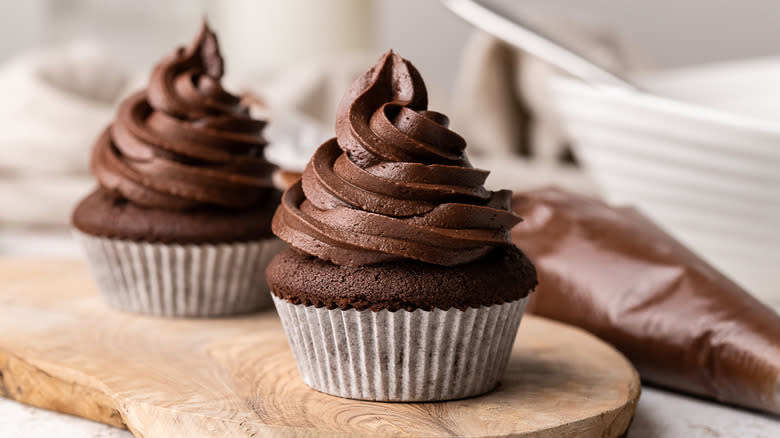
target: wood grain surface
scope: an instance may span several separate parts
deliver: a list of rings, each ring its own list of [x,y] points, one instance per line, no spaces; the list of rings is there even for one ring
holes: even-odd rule
[[[391,435],[432,436],[613,437],[625,434],[635,411],[640,391],[639,377],[628,361],[611,347],[580,330],[529,315],[522,322],[506,376],[497,390],[485,396],[451,402],[410,404],[355,401],[329,396],[309,389],[299,378],[280,323],[273,310],[251,316],[211,320],[166,320],[114,312],[101,303],[83,262],[70,260],[0,259],[0,396],[126,428],[138,437],[361,436]]]

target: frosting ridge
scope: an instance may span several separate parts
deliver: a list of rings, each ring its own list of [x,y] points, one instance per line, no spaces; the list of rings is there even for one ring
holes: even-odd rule
[[[354,82],[339,105],[336,124],[336,136],[319,147],[306,167],[301,181],[287,190],[273,220],[273,232],[297,249],[338,265],[365,265],[408,259],[446,266],[464,264],[484,257],[495,247],[512,245],[509,230],[522,219],[509,210],[511,192],[505,190],[492,192],[482,186],[489,173],[471,166],[464,152],[467,142],[448,128],[449,121],[446,115],[427,109],[427,92],[421,76],[411,63],[390,51],[373,67]]]
[[[339,265],[358,266],[409,259],[445,266],[453,266],[471,262],[484,257],[496,247],[512,245],[509,230],[522,219],[509,210],[511,191],[490,192],[483,185],[489,172],[473,168],[465,155],[466,141],[448,128],[449,121],[445,115],[428,109],[428,96],[421,76],[411,63],[390,51],[373,67],[354,82],[339,105],[336,123],[336,136],[319,147],[307,165],[301,181],[286,190],[273,221],[273,232],[298,250]]]
[[[221,83],[224,67],[215,35],[204,22],[199,34],[189,46],[179,48],[155,66],[147,88],[132,95],[121,103],[115,120],[99,137],[93,149],[91,168],[102,188],[139,206],[172,210],[181,210],[205,206],[238,209],[251,208],[266,200],[273,189],[271,175],[275,167],[262,157],[266,142],[261,133],[267,122],[250,117],[248,106],[236,96],[223,89]]]

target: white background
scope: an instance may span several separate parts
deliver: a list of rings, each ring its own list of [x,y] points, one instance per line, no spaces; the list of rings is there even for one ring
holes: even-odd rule
[[[535,11],[540,8],[555,16],[572,18],[613,29],[661,67],[702,63],[710,61],[780,54],[780,2],[773,0],[667,0],[645,1],[595,0],[504,0],[505,4],[520,11]],[[77,38],[97,37],[114,46],[118,58],[140,70],[146,69],[156,59],[176,44],[187,41],[205,10],[213,15],[218,8],[234,8],[248,10],[247,4],[253,5],[246,20],[229,30],[225,24],[218,32],[233,31],[253,35],[252,27],[263,27],[267,15],[260,11],[275,0],[233,0],[221,2],[217,0],[136,0],[129,2],[94,0],[0,0],[0,61],[25,48]],[[452,86],[457,69],[459,54],[471,28],[451,14],[437,0],[375,0],[375,41],[364,43],[378,53],[392,47],[404,56],[413,60],[426,75],[426,79],[447,88]],[[245,50],[238,58],[231,56],[228,67],[235,70],[252,64],[250,57],[262,60],[264,51]],[[287,3],[334,4],[332,0],[323,3],[315,0],[286,0]],[[246,44],[262,47],[262,43],[247,37]],[[332,18],[331,29],[337,29],[344,24]]]

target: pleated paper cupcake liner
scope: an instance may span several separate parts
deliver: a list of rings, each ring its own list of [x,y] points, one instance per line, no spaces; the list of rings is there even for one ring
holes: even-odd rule
[[[190,244],[184,245],[140,242],[92,236],[75,230],[74,234],[86,250],[86,256],[100,292],[108,304],[117,310],[169,317],[203,317],[224,316],[250,312],[271,306],[271,299],[264,273],[266,267],[275,254],[282,250],[286,244],[276,238],[240,243],[218,244]]]
[[[402,402],[448,400],[483,394],[495,388],[505,371],[521,318],[527,304],[527,297],[504,304],[468,309],[397,311],[344,310],[293,304],[274,295],[273,300],[282,322],[300,374],[306,384],[321,392],[353,399]]]

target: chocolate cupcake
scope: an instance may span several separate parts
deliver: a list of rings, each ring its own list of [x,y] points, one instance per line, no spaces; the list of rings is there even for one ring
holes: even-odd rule
[[[521,219],[509,210],[510,191],[486,191],[483,184],[489,172],[471,167],[464,151],[467,142],[449,129],[446,115],[427,110],[427,94],[421,75],[408,61],[389,51],[376,65],[354,82],[339,105],[335,137],[320,146],[308,164],[300,182],[287,189],[273,220],[273,231],[292,246],[275,257],[265,272],[302,379],[316,390],[348,398],[393,401],[429,401],[469,397],[495,388],[505,369],[528,296],[537,283],[535,268],[525,255],[511,243],[509,232]]]
[[[222,88],[223,63],[215,35],[205,23],[192,44],[167,56],[154,68],[147,88],[132,95],[121,103],[116,119],[98,138],[93,149],[90,167],[100,186],[77,205],[72,218],[76,236],[83,243],[99,289],[109,304],[116,309],[166,316],[214,316],[249,312],[271,304],[263,272],[270,259],[285,245],[271,233],[271,219],[281,194],[273,188],[272,175],[276,167],[263,158],[266,143],[262,135],[265,122],[250,117],[248,105]]]

